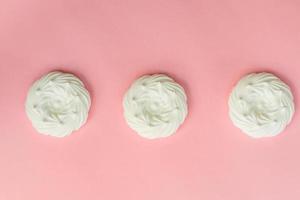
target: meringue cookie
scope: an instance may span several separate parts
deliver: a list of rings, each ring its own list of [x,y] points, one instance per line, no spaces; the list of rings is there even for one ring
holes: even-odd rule
[[[172,135],[184,121],[188,113],[187,104],[187,98],[184,89],[170,77],[162,74],[156,74],[154,75],[145,75],[136,80],[131,86],[125,95],[123,100],[124,114],[127,124],[141,136],[148,139],[163,138]]]
[[[72,74],[55,71],[44,76],[33,84],[28,93],[25,106],[27,115],[31,121],[34,128],[41,134],[59,137],[63,137],[68,135],[77,130],[86,122],[91,103],[89,92],[86,89],[81,81],[77,77]]]
[[[234,125],[239,128],[245,133],[250,136],[256,138],[269,137],[277,135],[282,132],[291,121],[294,113],[294,107],[293,96],[289,87],[277,77],[270,73],[261,72],[263,73],[253,73],[246,76],[241,79],[234,88],[229,98],[229,115]]]

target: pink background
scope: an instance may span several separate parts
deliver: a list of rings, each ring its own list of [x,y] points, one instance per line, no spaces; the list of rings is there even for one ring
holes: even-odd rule
[[[290,85],[294,92],[296,107],[300,102],[299,96],[300,84],[300,0],[157,0],[151,1],[139,0],[0,0],[0,92],[1,131],[0,136],[0,200],[124,200],[267,200],[300,199],[300,137],[299,112],[295,113],[292,123],[280,136],[270,139],[253,140],[234,127],[228,117],[227,99],[232,86],[244,74],[255,71],[269,71],[275,73]],[[93,102],[87,124],[71,136],[63,139],[52,138],[38,134],[32,127],[24,112],[24,103],[27,91],[35,79],[55,68],[75,73],[84,81],[91,93]],[[189,98],[189,114],[184,124],[176,134],[170,138],[152,141],[142,139],[126,126],[122,113],[122,97],[131,82],[142,74],[160,72],[169,74],[185,87]]]

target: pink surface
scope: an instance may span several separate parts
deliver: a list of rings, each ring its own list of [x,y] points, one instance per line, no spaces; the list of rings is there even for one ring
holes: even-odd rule
[[[253,140],[234,127],[228,117],[227,99],[232,86],[244,73],[266,70],[277,74],[292,87],[297,106],[300,102],[299,96],[300,84],[300,0],[221,0],[167,0],[163,1],[129,0],[0,0],[0,56],[1,90],[0,107],[1,114],[0,151],[0,200],[120,200],[200,200],[292,200],[300,199],[300,137],[299,112],[295,113],[292,123],[280,136],[271,139]],[[32,127],[24,112],[24,103],[27,91],[35,79],[55,68],[75,73],[82,78],[91,92],[93,102],[88,123],[70,137],[59,139],[39,135]],[[189,115],[184,124],[175,135],[167,139],[151,141],[142,139],[127,127],[122,115],[122,97],[131,82],[141,74],[163,72],[169,74],[186,88],[189,99]]]

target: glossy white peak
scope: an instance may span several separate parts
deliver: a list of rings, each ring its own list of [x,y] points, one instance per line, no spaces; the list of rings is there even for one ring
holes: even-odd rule
[[[268,137],[274,136],[282,132],[292,119],[294,112],[294,107],[293,96],[289,87],[277,77],[270,73],[252,73],[242,78],[233,89],[229,99],[229,115],[234,125],[239,128],[248,135],[255,138]]]
[[[47,135],[58,137],[63,137],[68,135],[77,130],[86,122],[91,102],[89,93],[86,89],[81,81],[77,77],[72,74],[55,71],[42,77],[33,84],[28,93],[26,103],[26,112],[34,127],[38,132]]]
[[[140,135],[145,138],[152,139],[166,137],[172,135],[184,121],[188,113],[187,104],[187,98],[184,89],[170,77],[162,74],[156,74],[154,75],[145,75],[136,80],[130,87],[123,99],[124,115],[128,125]]]

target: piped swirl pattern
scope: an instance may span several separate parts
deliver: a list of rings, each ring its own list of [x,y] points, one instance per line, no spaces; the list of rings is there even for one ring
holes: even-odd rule
[[[277,77],[270,73],[253,73],[246,76],[241,79],[234,88],[229,99],[229,115],[234,125],[239,128],[248,135],[255,138],[268,137],[274,136],[282,132],[292,119],[294,112],[294,107],[293,96],[289,87]]]
[[[145,138],[152,139],[166,137],[172,135],[184,121],[188,113],[187,104],[187,98],[184,89],[170,77],[162,74],[156,74],[154,75],[146,75],[141,77],[134,82],[125,95],[123,100],[124,114],[126,120],[129,126],[141,136]]]
[[[68,135],[74,131],[77,130],[86,122],[91,102],[89,93],[86,89],[81,81],[77,77],[72,74],[55,71],[44,76],[33,84],[28,93],[26,103],[26,112],[35,129],[40,133],[57,137],[63,137]]]

